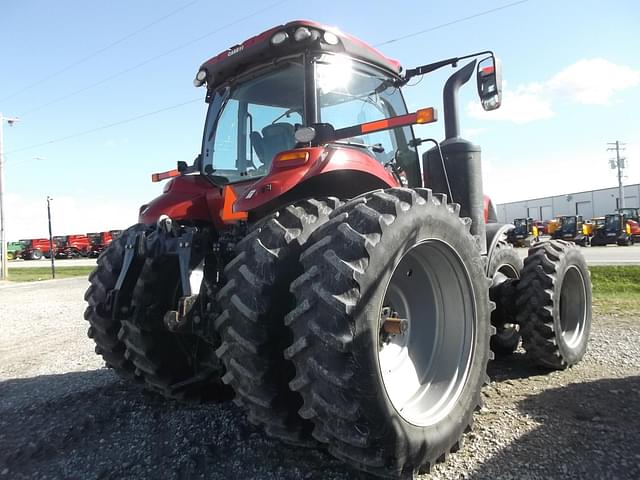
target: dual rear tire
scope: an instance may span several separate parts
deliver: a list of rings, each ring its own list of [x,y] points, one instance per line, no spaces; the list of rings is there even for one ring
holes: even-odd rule
[[[263,426],[268,434],[295,445],[324,444],[335,456],[355,467],[380,476],[407,477],[441,460],[460,447],[461,436],[471,425],[473,412],[481,405],[480,390],[485,380],[489,355],[490,305],[483,262],[469,229],[470,221],[458,217],[458,206],[424,189],[412,190],[400,188],[369,193],[340,206],[336,200],[307,200],[287,207],[254,229],[238,246],[238,256],[225,269],[226,284],[217,295],[222,311],[215,324],[223,341],[217,352],[228,371],[222,379],[234,388],[237,400],[253,423]],[[393,333],[400,323],[402,331]]]
[[[332,219],[314,234],[314,240],[300,258],[305,272],[292,283],[297,306],[285,319],[293,334],[293,342],[284,355],[295,364],[296,376],[290,383],[291,388],[302,396],[304,403],[298,414],[313,423],[313,436],[335,456],[357,468],[384,477],[410,477],[418,471],[425,470],[459,448],[461,436],[471,426],[473,411],[481,406],[480,389],[487,379],[485,371],[489,355],[490,311],[487,284],[482,260],[469,229],[469,220],[458,218],[458,205],[446,203],[446,196],[435,196],[427,189],[408,190],[399,188],[371,193],[355,199],[334,212]]]

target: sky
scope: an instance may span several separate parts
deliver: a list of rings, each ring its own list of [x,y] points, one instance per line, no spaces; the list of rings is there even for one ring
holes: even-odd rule
[[[136,222],[138,207],[160,194],[163,185],[151,183],[150,173],[172,169],[179,160],[191,162],[199,152],[205,111],[204,90],[193,88],[192,79],[203,61],[273,26],[295,19],[308,19],[331,25],[362,39],[409,68],[447,58],[490,49],[502,60],[504,72],[503,107],[490,113],[482,110],[472,81],[461,92],[460,103],[462,136],[482,146],[484,190],[497,203],[613,186],[618,182],[608,163],[607,143],[618,140],[626,144],[626,184],[640,183],[640,34],[640,4],[633,0],[618,0],[605,3],[589,0],[452,0],[445,2],[398,0],[393,2],[332,0],[250,0],[242,3],[201,0],[151,0],[96,2],[34,0],[27,2],[0,0],[0,113],[21,119],[12,127],[4,125],[6,230],[8,239],[47,237],[46,196],[52,197],[53,235],[124,228]],[[432,105],[441,110],[442,87],[452,69],[441,69],[404,91],[409,110]],[[416,129],[416,136],[443,139],[443,121]]]

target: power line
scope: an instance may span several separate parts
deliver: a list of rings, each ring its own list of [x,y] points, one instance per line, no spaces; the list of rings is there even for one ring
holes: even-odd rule
[[[74,138],[82,136],[102,130],[110,128],[161,113],[170,110],[175,109],[188,104],[194,103],[198,101],[202,101],[202,97],[198,97],[198,98],[187,101],[135,116],[133,117],[104,125],[79,132],[40,143],[17,149],[7,152],[11,154],[28,150]]]
[[[22,117],[45,108],[51,105],[108,82],[112,80],[144,66],[160,58],[164,57],[189,46],[219,32],[260,14],[277,6],[289,0],[280,0],[263,8],[243,17],[219,27],[205,34],[188,41],[180,45],[141,62],[102,79],[96,82],[65,95],[56,98],[46,103],[26,111],[21,114]]]
[[[465,17],[457,19],[422,30],[389,40],[373,45],[375,47],[386,45],[410,38],[426,33],[430,32],[449,26],[483,16],[502,10],[528,2],[530,0],[520,0],[502,6],[487,10]]]
[[[116,46],[146,30],[165,20],[198,2],[199,0],[193,0],[146,25],[93,52],[86,56],[45,77],[40,79],[5,97],[0,100],[2,102],[14,97],[36,86],[40,85],[81,64]]]
[[[65,98],[98,85],[123,74],[138,68],[156,59],[167,55],[203,39],[220,31],[261,13],[285,2],[289,0],[281,0],[251,14],[234,21],[204,35],[197,38],[193,39],[188,42],[115,74],[92,85],[64,97]],[[55,139],[10,151],[9,153],[15,153],[70,139],[119,125],[164,112],[202,99],[198,98],[193,100],[174,105],[123,120]],[[393,39],[374,45],[375,46],[385,45],[399,41],[441,28],[485,15],[530,1],[528,0],[519,0],[519,1],[462,18],[417,32]],[[61,100],[60,98],[31,111],[31,112]]]

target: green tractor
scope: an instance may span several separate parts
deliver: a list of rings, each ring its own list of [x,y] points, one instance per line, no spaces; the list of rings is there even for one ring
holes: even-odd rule
[[[14,260],[20,257],[21,252],[24,250],[24,246],[22,242],[18,241],[19,242],[7,242],[7,260]]]

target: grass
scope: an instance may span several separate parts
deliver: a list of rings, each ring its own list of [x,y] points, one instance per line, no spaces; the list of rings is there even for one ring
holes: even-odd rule
[[[596,313],[609,313],[625,315],[640,313],[640,266],[596,266],[590,267],[592,283],[593,283],[593,303]]]
[[[51,279],[51,267],[37,267],[33,268],[8,268],[8,276],[10,281],[21,282],[29,282],[41,280],[47,280]],[[84,276],[88,276],[89,274],[95,267],[91,266],[62,266],[55,269],[56,275],[56,279]]]

